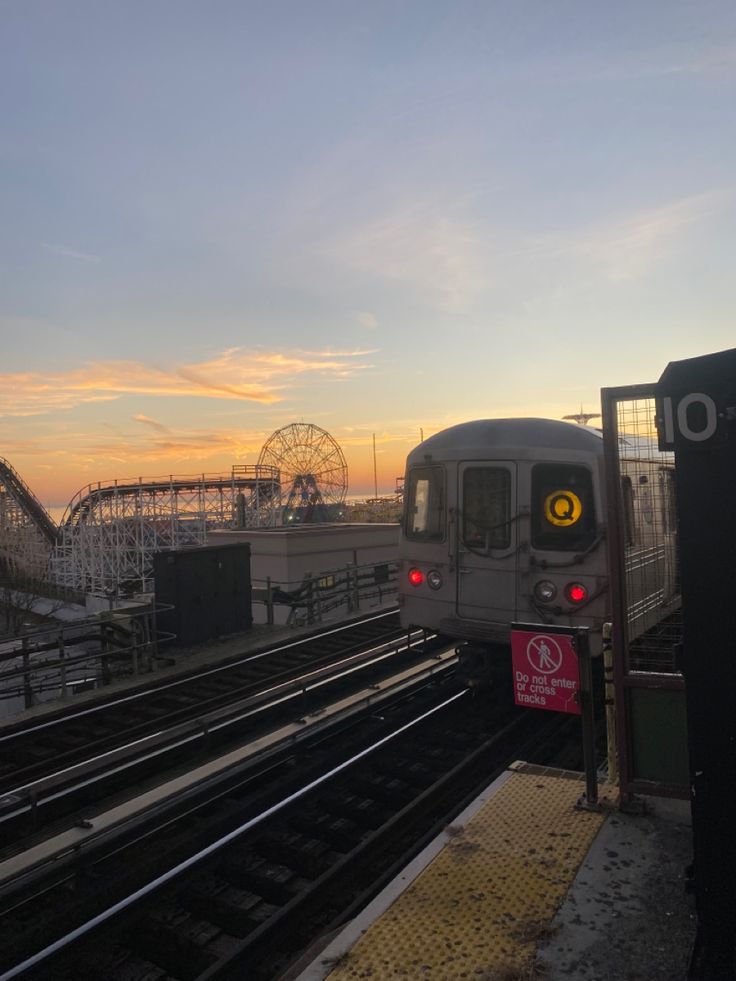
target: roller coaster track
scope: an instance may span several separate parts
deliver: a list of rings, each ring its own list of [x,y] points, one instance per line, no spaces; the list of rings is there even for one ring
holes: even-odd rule
[[[50,545],[54,546],[58,535],[58,527],[40,502],[7,460],[0,457],[0,494],[7,495],[13,502],[16,508],[29,518]]]
[[[46,579],[59,586],[87,592],[104,593],[150,588],[153,554],[161,550],[205,545],[209,528],[263,527],[273,524],[280,509],[280,474],[273,467],[233,467],[229,474],[182,476],[89,484],[73,498],[58,526],[10,464],[0,457],[0,559],[37,579]]]
[[[0,458],[0,563],[18,584],[28,580],[42,580],[47,578],[50,558],[57,544],[59,533],[58,527],[40,502],[7,460]]]
[[[189,477],[143,478],[130,482],[116,481],[91,484],[77,493],[68,506],[62,519],[61,527],[83,524],[94,511],[128,500],[135,503],[136,510],[140,510],[142,501],[158,500],[161,512],[169,514],[179,512],[179,508],[172,506],[172,502],[184,494],[203,496],[229,491],[235,505],[238,493],[258,491],[270,502],[279,495],[279,481],[278,472],[269,467],[234,467],[230,475],[200,475]]]

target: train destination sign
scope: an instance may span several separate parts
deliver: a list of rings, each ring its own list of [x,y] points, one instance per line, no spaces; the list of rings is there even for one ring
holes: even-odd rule
[[[573,636],[560,633],[547,633],[511,629],[512,664],[515,704],[522,707],[537,708],[580,715],[581,709],[579,700],[580,678],[578,658],[575,650]]]
[[[560,489],[549,494],[544,501],[544,513],[548,522],[559,527],[567,527],[576,523],[582,515],[582,503],[577,494],[567,489]]]

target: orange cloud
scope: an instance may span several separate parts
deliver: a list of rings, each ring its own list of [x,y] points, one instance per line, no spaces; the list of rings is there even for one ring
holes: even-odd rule
[[[108,439],[99,433],[91,434],[76,433],[57,434],[53,469],[48,466],[48,455],[35,452],[35,444],[29,444],[27,455],[21,440],[7,452],[14,466],[42,500],[60,502],[68,499],[82,487],[98,481],[137,479],[140,475],[147,477],[228,472],[234,463],[255,464],[264,440],[264,434],[235,431],[198,430],[174,432],[149,427],[139,433],[111,435]]]
[[[153,419],[142,414],[138,414],[132,417],[134,421],[149,426],[159,432],[169,432],[168,427],[154,419]]]
[[[369,351],[339,352],[298,352],[287,355],[280,352],[245,351],[241,348],[230,348],[211,360],[163,368],[134,361],[106,361],[88,362],[83,367],[64,372],[25,372],[0,374],[0,416],[28,416],[69,409],[84,403],[114,400],[126,395],[137,395],[245,400],[269,405],[282,399],[280,392],[301,375],[311,373],[344,378],[370,366],[363,360]]]

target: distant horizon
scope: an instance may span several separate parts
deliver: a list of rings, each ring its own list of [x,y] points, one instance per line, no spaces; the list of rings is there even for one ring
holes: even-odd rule
[[[42,505],[49,514],[57,523],[69,506],[71,500],[63,504],[50,504],[41,500]],[[364,493],[347,494],[344,500],[347,503],[355,503],[369,500],[375,496],[372,490]],[[382,492],[379,487],[378,498],[390,498],[395,496],[394,489],[390,492],[386,491]]]
[[[98,483],[105,485],[115,482],[134,482],[141,478],[149,480],[164,480],[170,476],[180,478],[192,477],[204,474],[211,476],[218,474],[226,475],[231,472],[231,467],[243,465],[241,461],[235,461],[229,466],[219,469],[184,469],[155,473],[151,472],[133,473],[120,473],[112,477],[97,477],[76,488],[65,502],[57,498],[42,497],[31,484],[25,481],[47,510],[54,509],[63,509],[83,490]],[[418,437],[415,443],[407,442],[408,449],[405,456],[401,459],[400,468],[390,480],[390,489],[387,489],[386,479],[382,474],[378,474],[378,497],[391,496],[395,491],[396,481],[404,476],[406,457],[413,448],[421,443]],[[363,500],[375,496],[373,474],[369,474],[370,484],[363,475],[359,481],[349,481],[347,499]],[[428,429],[422,433],[425,439],[441,430]],[[596,425],[592,421],[585,424],[595,429]],[[557,417],[557,421],[564,421],[564,417]],[[541,415],[540,418],[555,418]],[[254,466],[255,461],[246,465]],[[19,475],[25,480],[23,473]],[[574,425],[579,423],[570,422]]]

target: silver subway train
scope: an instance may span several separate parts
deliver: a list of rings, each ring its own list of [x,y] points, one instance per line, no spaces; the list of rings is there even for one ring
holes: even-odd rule
[[[591,649],[600,649],[601,625],[610,618],[603,443],[599,430],[546,419],[521,418],[473,421],[453,426],[425,440],[408,455],[405,482],[405,502],[399,550],[399,601],[403,625],[427,628],[457,639],[483,644],[508,642],[510,623],[517,621],[591,627]],[[627,575],[632,577],[634,592],[628,615],[630,638],[639,635],[678,604],[673,466],[648,448],[644,453],[641,438],[621,439],[622,502],[626,542]]]

